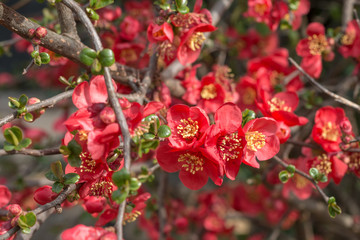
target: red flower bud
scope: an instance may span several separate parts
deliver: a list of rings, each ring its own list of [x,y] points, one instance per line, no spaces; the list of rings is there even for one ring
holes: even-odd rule
[[[349,120],[347,119],[343,119],[340,124],[340,127],[343,132],[347,134],[351,134],[352,130],[352,126]]]
[[[33,121],[34,121],[38,118],[43,114],[45,113],[45,109],[42,109],[38,110],[30,112],[33,116]],[[36,98],[37,97],[33,97],[28,100],[28,105],[32,105],[40,102],[40,99]]]
[[[32,43],[36,45],[38,45],[42,42],[41,41],[39,38],[35,37],[32,39]]]
[[[116,118],[114,111],[112,108],[107,106],[107,107],[104,108],[100,113],[100,118],[105,124],[109,124],[115,122]]]
[[[99,213],[103,211],[106,205],[106,200],[104,197],[100,197],[90,196],[84,203],[84,207],[86,210],[88,212],[92,214],[93,213]]]
[[[43,205],[52,201],[59,195],[55,193],[54,193],[51,186],[46,185],[42,187],[41,187],[35,191],[34,195],[34,199],[38,204]]]
[[[20,205],[16,204],[12,204],[7,207],[7,208],[9,212],[11,215],[12,216],[18,216],[22,213],[22,209]]]
[[[28,36],[30,39],[34,37],[35,33],[35,29],[29,29],[28,32]]]
[[[47,29],[43,27],[38,27],[35,32],[36,37],[40,39],[41,38],[45,37],[47,34]]]

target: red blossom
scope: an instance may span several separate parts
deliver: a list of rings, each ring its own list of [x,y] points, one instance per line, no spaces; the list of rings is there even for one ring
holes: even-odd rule
[[[52,187],[47,185],[44,186],[39,188],[34,192],[34,199],[38,204],[43,205],[52,201],[58,196],[58,194],[52,191]]]
[[[222,85],[216,82],[216,80],[215,76],[211,73],[202,78],[201,82],[200,91],[200,99],[198,103],[198,106],[203,109],[204,109],[206,113],[210,114],[211,113],[215,113],[215,112],[225,101],[225,91]]]
[[[12,195],[9,189],[4,185],[0,185],[0,208],[2,208],[6,206],[10,201],[12,197]]]
[[[345,58],[351,57],[355,58],[359,58],[360,56],[360,29],[357,21],[355,20],[351,20],[353,21],[348,22],[347,27],[345,31],[345,33],[341,38],[341,45],[338,50]]]
[[[72,228],[65,230],[61,235],[61,240],[105,240],[103,239],[110,240],[116,240],[117,238],[115,233],[104,229],[99,227],[92,227],[79,224]]]
[[[167,40],[170,42],[173,42],[174,35],[172,27],[169,23],[166,22],[161,25],[153,24],[155,23],[150,24],[147,30],[147,36],[149,41],[153,43],[160,42]]]

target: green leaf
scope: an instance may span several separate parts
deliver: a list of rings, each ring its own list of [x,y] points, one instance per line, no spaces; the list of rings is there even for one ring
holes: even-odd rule
[[[129,189],[133,191],[134,191],[138,190],[141,186],[141,182],[139,182],[137,178],[131,178],[130,180]]]
[[[9,101],[9,106],[10,108],[15,109],[21,106],[20,105],[20,104],[17,98],[12,97],[8,97]]]
[[[318,178],[319,172],[317,168],[310,168],[309,173],[312,178],[316,180]]]
[[[296,167],[294,165],[290,164],[286,167],[286,170],[290,173],[295,173]]]
[[[66,156],[71,154],[71,153],[68,148],[67,146],[63,145],[59,147],[61,148],[59,149],[60,153]]]
[[[24,116],[24,120],[28,122],[33,122],[34,118],[33,120],[33,115],[32,114],[28,112],[28,114],[27,112]]]
[[[69,184],[73,184],[78,182],[80,178],[79,174],[75,173],[69,173],[65,175],[64,178],[64,184],[69,185]]]
[[[33,212],[29,212],[25,215],[20,216],[18,220],[18,224],[21,229],[26,229],[31,227],[35,225],[36,221],[36,216]]]
[[[123,168],[121,170],[116,172],[112,175],[112,179],[116,186],[120,187],[124,186],[127,182],[128,181],[130,180],[131,176],[127,169]]]
[[[156,149],[158,147],[159,143],[159,141],[157,140],[155,141],[142,141],[141,145],[141,149]]]
[[[91,65],[96,57],[97,57],[97,52],[92,49],[88,48],[84,48],[80,53],[79,58],[80,56],[80,61],[84,64],[88,66],[92,66]]]
[[[94,60],[91,66],[91,73],[94,75],[102,75],[104,74],[104,70],[99,60],[98,59],[94,59]]]
[[[31,233],[31,229],[27,227],[23,227],[25,228],[21,228],[21,231],[26,234],[30,234]]]
[[[322,182],[327,182],[328,181],[328,177],[326,175],[322,174],[320,174],[319,181]]]
[[[46,178],[51,181],[59,181],[59,180],[54,174],[52,171],[48,171],[45,175]]]
[[[163,138],[167,138],[171,136],[171,130],[169,126],[165,125],[161,125],[158,130],[158,133],[157,133],[159,137]]]
[[[114,201],[118,204],[120,204],[124,201],[125,201],[128,195],[128,191],[124,190],[126,191],[121,192],[120,190],[117,190],[112,193],[112,197],[113,201]]]
[[[108,67],[114,64],[115,62],[115,57],[113,51],[110,49],[106,49],[108,48],[101,50],[98,57],[100,62],[103,66]]]
[[[40,53],[41,63],[43,64],[47,64],[49,63],[51,59],[49,54],[45,52],[41,52],[43,53]]]
[[[279,178],[282,183],[286,183],[289,179],[289,175],[288,171],[284,170],[279,173]]]
[[[39,56],[39,52],[35,50],[32,52],[31,53],[31,57],[34,58],[38,56]]]
[[[7,151],[11,151],[15,149],[15,146],[7,142],[4,142],[4,150]]]
[[[329,205],[336,202],[336,201],[335,197],[331,196],[332,197],[329,197],[328,203]]]
[[[5,129],[4,134],[4,136],[7,142],[8,142],[15,146],[19,144],[22,139],[23,135],[21,129],[15,126],[13,127],[12,127]]]
[[[79,155],[82,151],[82,148],[80,144],[79,145],[75,139],[74,137],[68,144],[67,147],[70,152],[71,153],[75,155]]]
[[[111,4],[115,1],[113,0],[90,0],[90,7],[94,9],[95,10],[102,8]]]
[[[52,187],[52,191],[56,193],[60,193],[63,189],[64,188],[64,184],[60,182],[58,182],[58,181],[54,183]]]
[[[61,161],[58,160],[58,161],[51,163],[50,167],[51,169],[51,171],[56,178],[60,180],[61,183],[63,180],[63,176],[64,174],[62,166]]]
[[[28,101],[28,97],[26,95],[22,94],[19,98],[20,107],[22,107],[26,106],[26,105]]]
[[[155,135],[151,133],[145,133],[144,135],[143,133],[143,138],[146,140],[151,140],[155,138]]]
[[[24,148],[27,148],[32,142],[33,141],[29,138],[26,138],[22,139],[20,143],[16,146],[15,145],[15,150],[20,150]]]
[[[68,164],[69,162],[70,166],[75,167],[80,167],[81,165],[81,157],[80,159],[79,155],[71,154],[68,157]]]
[[[242,126],[245,126],[246,123],[254,119],[255,119],[256,115],[254,111],[247,109],[245,109],[242,113]]]

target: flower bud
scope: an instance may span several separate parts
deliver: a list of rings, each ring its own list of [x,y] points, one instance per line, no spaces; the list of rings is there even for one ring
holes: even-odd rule
[[[43,205],[52,201],[59,195],[55,193],[54,193],[51,186],[46,185],[42,187],[41,187],[35,191],[34,195],[34,199],[38,204]]]
[[[100,113],[100,119],[106,124],[114,123],[116,119],[116,117],[114,111],[111,107],[108,106],[104,108]]]
[[[38,27],[35,32],[35,36],[40,39],[41,38],[45,37],[47,34],[47,29],[43,27]]]
[[[38,45],[42,42],[41,41],[39,38],[35,37],[31,40],[33,44]]]
[[[88,212],[92,214],[93,213],[99,213],[103,211],[106,205],[106,199],[103,197],[99,197],[91,196],[87,198],[84,203],[84,207],[86,210]]]
[[[45,109],[38,109],[40,110],[36,110],[29,113],[31,113],[33,117],[33,118],[32,122],[33,121],[40,117],[41,115],[45,113]],[[40,99],[39,99],[35,97],[31,97],[33,98],[29,98],[28,103],[29,107],[31,105],[33,105],[40,102]]]
[[[20,205],[16,204],[12,204],[7,207],[7,208],[9,212],[10,215],[11,213],[11,216],[18,216],[22,213],[22,209]]]
[[[30,39],[34,37],[35,33],[35,29],[29,29],[28,32],[28,36]]]
[[[352,130],[352,126],[350,122],[348,121],[350,120],[345,119],[341,121],[340,126],[341,130],[346,134],[351,134]]]

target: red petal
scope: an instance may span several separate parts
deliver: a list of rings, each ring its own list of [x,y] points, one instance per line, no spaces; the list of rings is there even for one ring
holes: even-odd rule
[[[160,145],[156,151],[156,158],[161,168],[167,172],[175,172],[179,170],[180,168],[179,169],[178,159],[179,155],[184,153],[184,151],[175,151],[175,149],[170,147],[169,145],[169,141],[164,141],[160,143]]]
[[[80,84],[74,89],[74,91],[72,97],[73,102],[75,106],[79,109],[82,108],[86,108],[90,106],[91,106],[91,100],[89,87],[89,83],[88,82],[84,82]]]
[[[314,23],[309,24],[306,31],[308,36],[319,35],[325,35],[325,30],[324,26],[320,23],[316,22],[312,22]]]
[[[207,183],[208,179],[208,177],[205,171],[198,171],[194,174],[193,174],[188,171],[181,170],[179,174],[179,177],[183,184],[188,188],[192,190],[197,190],[201,188]]]
[[[225,103],[216,111],[215,116],[215,121],[221,130],[224,130],[229,133],[233,133],[237,131],[240,126],[241,128],[242,120],[242,113],[241,111],[235,104],[231,103]]]

